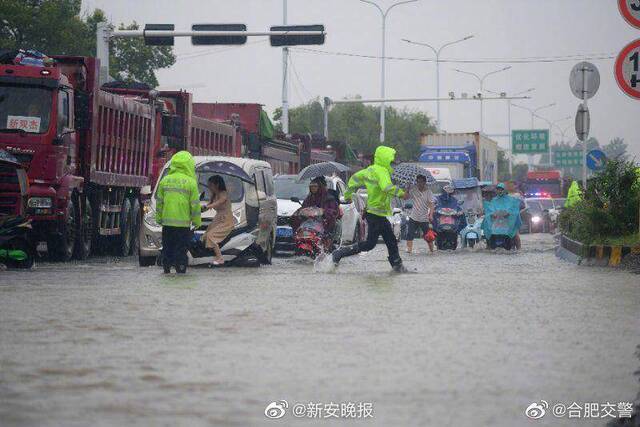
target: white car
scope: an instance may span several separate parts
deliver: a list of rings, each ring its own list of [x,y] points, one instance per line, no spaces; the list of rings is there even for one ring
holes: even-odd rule
[[[290,218],[301,205],[300,204],[308,195],[309,180],[298,181],[296,175],[277,175],[274,179],[278,208],[275,252],[279,254],[293,254],[295,250],[293,238],[294,231],[290,224]],[[340,208],[343,216],[336,226],[338,227],[340,245],[347,245],[359,241],[362,235],[361,228],[361,212],[354,201],[350,203],[344,203],[344,194],[346,187],[345,183],[338,177],[326,177],[328,189],[336,192],[340,201]],[[300,200],[300,203],[291,200],[293,199]]]

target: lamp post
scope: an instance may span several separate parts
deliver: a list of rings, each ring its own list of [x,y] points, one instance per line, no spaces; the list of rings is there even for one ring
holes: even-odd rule
[[[480,85],[480,113],[481,129],[481,133],[484,133],[484,122],[483,118],[484,118],[483,106],[482,93],[484,89],[484,82],[486,78],[492,75],[500,73],[508,70],[512,68],[511,66],[506,66],[504,68],[487,73],[482,76],[478,75],[478,74],[458,69],[454,69],[454,71],[464,74],[470,75],[476,78]]]
[[[558,128],[558,129],[562,131],[557,125],[559,123],[566,120],[571,120],[573,116],[568,116],[554,121],[552,122],[549,120],[545,118],[538,115],[535,116],[547,123],[549,127],[550,133],[554,126]],[[548,154],[549,158],[548,163],[549,166],[552,166],[552,155],[551,142],[551,138],[548,139],[550,139],[548,143]]]
[[[392,9],[400,5],[410,3],[416,2],[419,0],[404,0],[393,4],[384,10],[377,4],[370,0],[360,0],[361,2],[370,4],[376,7],[380,13],[382,18],[382,43],[381,66],[381,97],[383,100],[386,96],[385,85],[385,72],[386,38],[386,20],[389,13]],[[384,142],[385,138],[385,103],[382,103],[380,107],[380,143]]]
[[[408,39],[401,39],[410,44],[428,47],[434,52],[436,59],[436,97],[440,99],[440,74],[439,69],[440,59],[440,55],[443,49],[449,46],[466,41],[474,37],[474,35],[470,35],[461,39],[447,43],[446,43],[437,49],[429,44],[422,42],[418,42],[412,41]],[[440,106],[440,102],[438,99],[437,104],[437,122],[438,128],[442,129],[441,114]]]
[[[509,174],[512,175],[513,173],[513,162],[512,143],[511,138],[512,130],[511,119],[511,115],[512,99],[510,98],[506,98],[507,102],[507,114],[508,134],[509,164]],[[536,90],[534,88],[530,88],[526,90],[517,93],[511,96],[516,97],[530,93]],[[503,93],[499,93],[491,90],[486,89],[487,92],[493,94],[502,96]]]

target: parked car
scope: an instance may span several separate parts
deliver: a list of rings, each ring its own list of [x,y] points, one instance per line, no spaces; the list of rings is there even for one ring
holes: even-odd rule
[[[552,199],[548,198],[525,198],[525,210],[521,213],[522,221],[522,225],[520,229],[520,233],[544,233],[551,232],[553,228],[553,225],[549,211],[554,209],[554,205]]]
[[[201,205],[206,205],[210,199],[207,183],[210,176],[219,173],[211,171],[217,162],[228,162],[240,167],[253,182],[249,183],[235,176],[221,174],[225,182],[232,205],[232,211],[235,222],[234,229],[221,245],[223,257],[228,262],[234,261],[247,247],[256,244],[263,250],[262,258],[270,262],[274,247],[276,230],[276,209],[277,205],[271,166],[265,161],[233,157],[213,156],[194,156]],[[163,168],[150,200],[144,207],[143,224],[140,231],[139,262],[142,267],[156,264],[162,248],[162,228],[155,220],[156,194],[158,183],[168,173],[170,161]],[[202,225],[194,234],[201,235],[215,216],[215,210],[208,210],[202,214]],[[207,263],[211,260],[190,250],[189,265]],[[225,247],[229,248],[229,254],[225,253]]]
[[[298,181],[296,175],[277,175],[274,179],[275,190],[277,199],[278,209],[275,252],[284,255],[293,255],[295,250],[293,238],[294,231],[290,224],[291,217],[300,207],[302,202],[308,195],[309,180]],[[358,207],[358,201],[354,199],[349,203],[344,203],[344,193],[346,189],[345,183],[338,177],[326,177],[328,189],[335,192],[340,202],[340,208],[342,212],[342,217],[336,224],[337,243],[344,245],[359,241],[362,235],[361,222],[361,211]],[[296,198],[300,203],[291,200]]]

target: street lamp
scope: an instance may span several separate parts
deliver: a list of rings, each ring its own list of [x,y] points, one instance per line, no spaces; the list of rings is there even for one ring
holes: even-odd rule
[[[507,106],[508,104],[507,112],[508,136],[509,158],[509,172],[511,176],[513,172],[513,163],[512,144],[511,137],[512,131],[511,116],[512,100],[507,98]],[[530,88],[526,90],[517,93],[511,96],[516,97],[522,95],[530,93],[536,90],[535,88]],[[501,93],[486,89],[486,92],[497,95],[501,95]]]
[[[544,121],[548,124],[550,132],[551,132],[554,126],[556,127],[562,132],[562,131],[559,127],[558,128],[556,124],[566,120],[570,120],[574,117],[570,116],[569,116],[556,120],[552,122],[545,118],[538,115],[535,116]],[[551,140],[549,140],[548,149],[548,154],[549,158],[548,162],[549,166],[552,166],[552,157]]]
[[[417,2],[419,0],[404,0],[396,3],[390,6],[385,10],[384,10],[376,3],[370,0],[360,0],[361,2],[370,4],[376,7],[380,13],[382,18],[382,43],[381,66],[381,98],[384,99],[386,95],[385,86],[385,66],[386,44],[386,19],[390,11],[397,6],[409,3]],[[385,138],[385,103],[383,102],[380,107],[380,143],[384,142]]]
[[[449,46],[466,41],[474,37],[474,35],[470,35],[464,38],[451,42],[447,43],[443,45],[437,49],[430,45],[426,43],[422,42],[418,42],[412,41],[408,39],[401,39],[410,44],[428,47],[433,51],[436,57],[436,97],[440,99],[440,78],[439,69],[440,59],[440,55],[443,49]],[[440,109],[440,102],[438,99],[437,104],[437,124],[440,129],[442,129]]]
[[[454,69],[454,71],[464,74],[470,75],[476,78],[480,85],[480,113],[481,129],[481,133],[485,132],[484,131],[484,123],[483,116],[484,118],[483,106],[482,93],[484,89],[484,80],[488,77],[492,75],[500,73],[508,70],[512,68],[511,66],[506,66],[504,68],[487,73],[482,76],[478,75],[478,74],[458,69]]]

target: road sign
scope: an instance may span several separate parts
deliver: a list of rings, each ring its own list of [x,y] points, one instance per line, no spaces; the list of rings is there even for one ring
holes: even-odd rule
[[[619,8],[620,11],[625,20],[631,25],[635,27],[640,29],[640,0],[618,0]]]
[[[583,165],[583,154],[581,148],[576,150],[559,150],[553,151],[553,162],[556,167],[579,167]]]
[[[532,130],[512,130],[512,154],[528,154],[547,153],[549,145],[549,130],[545,129],[537,129]]]
[[[615,74],[619,87],[629,96],[636,99],[640,99],[640,38],[630,43],[622,50],[617,59],[615,65]]]
[[[600,85],[600,75],[599,71],[595,65],[588,62],[580,62],[574,66],[570,74],[570,87],[574,95],[580,100],[591,99],[597,92]]]
[[[247,35],[240,35],[238,36],[192,36],[192,45],[242,45],[246,43],[247,39]],[[195,24],[191,26],[193,31],[231,31],[246,32],[247,28],[245,24]]]
[[[606,155],[603,151],[599,150],[592,150],[587,154],[586,163],[587,167],[592,170],[597,171],[604,169],[607,159]]]
[[[589,133],[590,129],[590,113],[588,108],[585,104],[580,104],[577,111],[575,121],[575,127],[577,138],[581,141],[585,141]]]
[[[286,35],[270,36],[271,46],[276,47],[285,46],[308,45],[322,45],[325,41],[324,29],[325,30],[324,25],[292,25],[288,26],[272,26],[270,31],[317,31],[318,35]]]
[[[145,45],[152,46],[174,46],[174,37],[148,37],[143,32],[144,36]],[[175,31],[175,24],[146,24],[144,30],[147,31],[157,30],[164,31]]]

